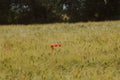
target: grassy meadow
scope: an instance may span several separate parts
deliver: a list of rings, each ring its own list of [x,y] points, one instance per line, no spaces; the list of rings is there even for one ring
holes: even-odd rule
[[[64,23],[44,24],[38,25],[40,24],[30,25],[1,25],[0,28],[0,80],[120,80],[120,21],[106,21],[104,22],[98,22],[76,23],[70,23],[72,24]],[[59,42],[63,45],[60,47],[56,47],[55,50],[51,50],[50,45],[55,43]]]

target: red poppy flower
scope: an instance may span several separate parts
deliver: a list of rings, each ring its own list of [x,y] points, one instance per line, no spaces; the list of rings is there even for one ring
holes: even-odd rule
[[[61,44],[57,43],[59,44],[53,44],[51,45],[51,49],[54,50],[54,47],[61,47]]]

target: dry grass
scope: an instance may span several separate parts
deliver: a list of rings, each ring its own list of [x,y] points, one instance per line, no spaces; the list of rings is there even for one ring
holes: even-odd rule
[[[63,23],[59,24],[59,23],[54,24],[38,25],[4,25],[0,27],[0,80],[120,80],[120,26],[120,21],[112,21],[106,22],[108,21],[104,22],[98,22],[79,23],[71,24]],[[57,48],[53,51],[51,50],[50,45],[51,44],[57,42],[57,41],[61,42],[62,46],[61,48]]]

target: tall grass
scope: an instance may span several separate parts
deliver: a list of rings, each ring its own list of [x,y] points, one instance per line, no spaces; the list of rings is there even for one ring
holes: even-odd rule
[[[38,25],[40,24],[32,25],[4,25],[0,26],[0,80],[119,80],[120,78],[120,25],[120,21],[109,21],[104,22],[97,22],[79,23],[71,24],[65,23],[61,23]],[[62,46],[62,47],[55,48],[54,52],[51,50],[50,45],[57,42],[61,42]]]

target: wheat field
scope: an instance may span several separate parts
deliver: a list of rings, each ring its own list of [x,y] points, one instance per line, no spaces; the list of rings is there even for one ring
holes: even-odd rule
[[[64,23],[44,24],[22,25],[1,25],[0,28],[0,80],[120,80],[120,21],[104,21],[106,22],[102,22],[70,23]],[[50,45],[55,43],[59,41],[62,45],[61,47],[57,47],[53,50],[51,50]]]

